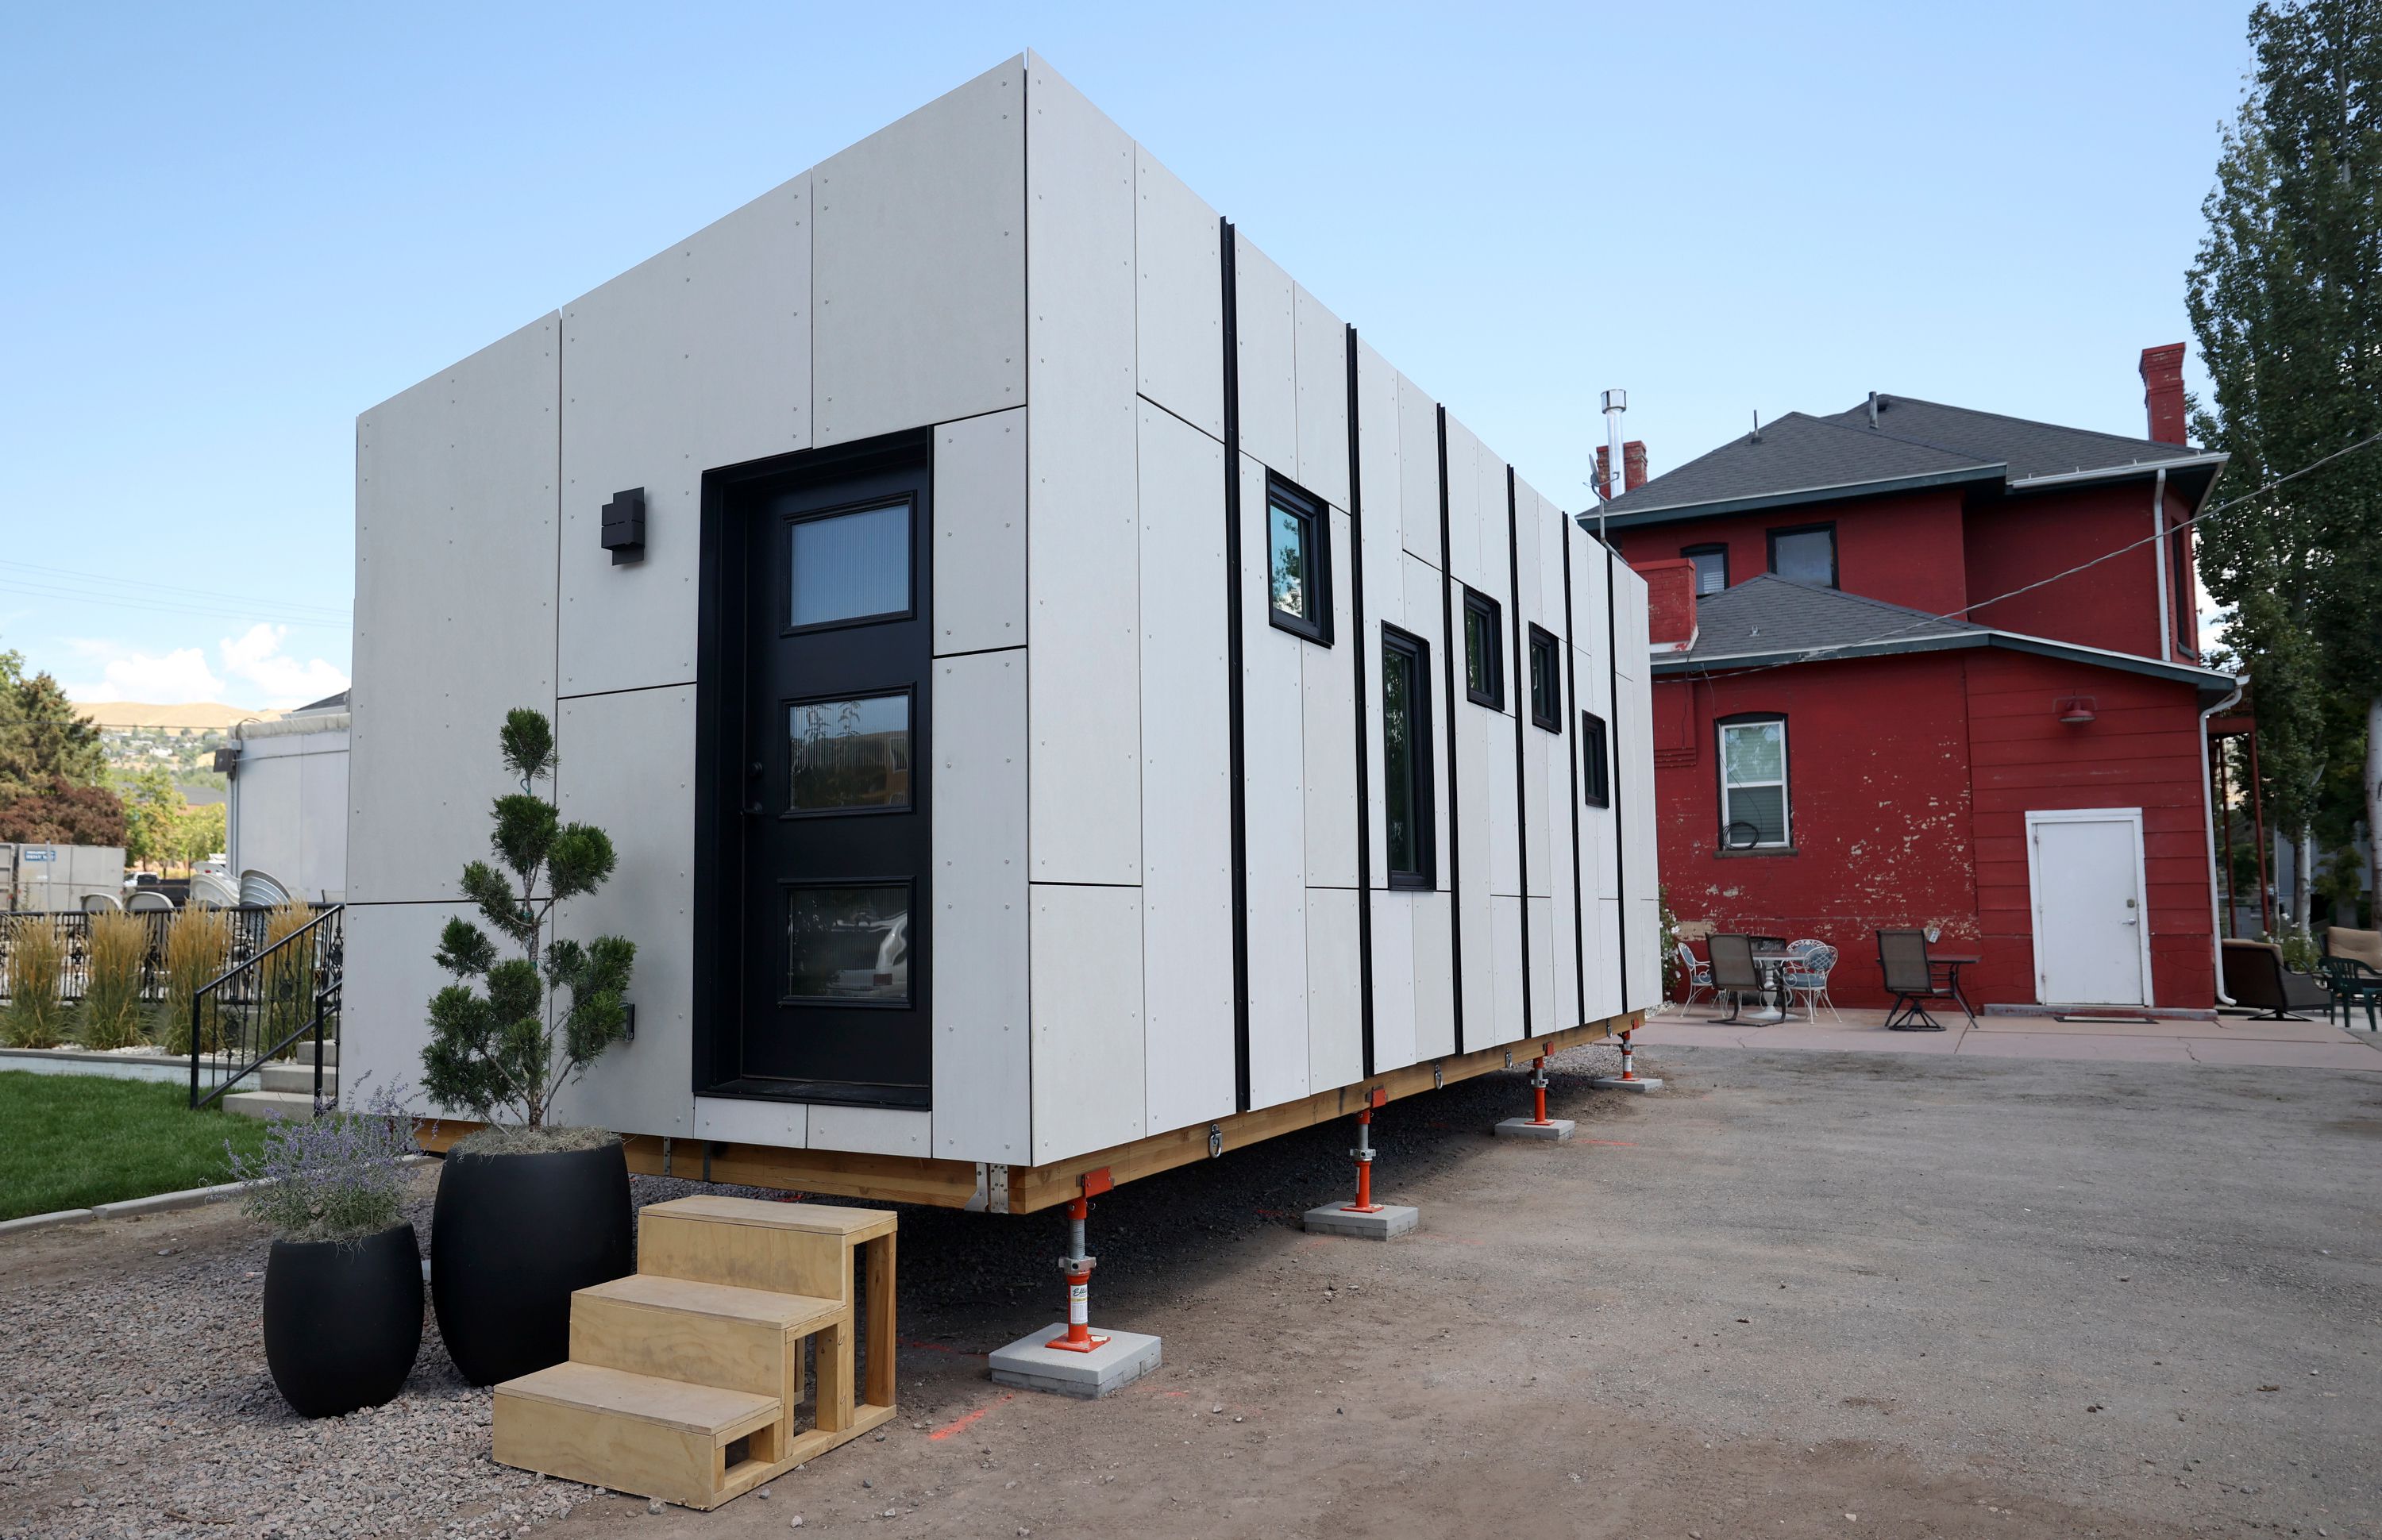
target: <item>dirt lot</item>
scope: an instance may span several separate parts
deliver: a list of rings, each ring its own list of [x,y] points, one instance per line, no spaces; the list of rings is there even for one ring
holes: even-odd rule
[[[0,1405],[48,1408],[39,1420],[0,1419],[0,1534],[498,1534],[525,1527],[568,1540],[850,1531],[938,1536],[1467,1534],[1496,1530],[1685,1536],[2382,1534],[2376,1345],[2382,1345],[2382,1074],[1668,1047],[1639,1060],[1671,1087],[1644,1099],[1587,1090],[1588,1054],[1563,1067],[1553,1100],[1583,1127],[1567,1146],[1495,1143],[1482,1131],[1526,1094],[1504,1076],[1396,1105],[1381,1121],[1382,1189],[1424,1208],[1423,1232],[1390,1245],[1302,1236],[1295,1216],[1344,1182],[1346,1129],[1327,1129],[1123,1190],[1095,1206],[1095,1320],[1164,1334],[1166,1366],[1109,1402],[1079,1404],[992,1387],[978,1354],[1054,1317],[1059,1218],[904,1214],[902,1423],[706,1517],[502,1472],[485,1462],[485,1394],[459,1387],[431,1338],[406,1398],[386,1412],[310,1427],[279,1414],[252,1338],[261,1241],[221,1211],[0,1242]],[[126,1342],[94,1341],[87,1301],[103,1285],[154,1302]],[[289,1454],[267,1482],[239,1477],[252,1438]]]

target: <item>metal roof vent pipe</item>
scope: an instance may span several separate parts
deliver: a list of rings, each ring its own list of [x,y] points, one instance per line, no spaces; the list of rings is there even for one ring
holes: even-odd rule
[[[1867,405],[1869,427],[1874,432],[1879,426],[1880,397],[1878,392],[1872,391],[1869,393]]]
[[[1607,428],[1607,446],[1604,458],[1604,471],[1600,488],[1598,535],[1600,543],[1607,544],[1604,521],[1606,508],[1620,490],[1615,484],[1617,478],[1626,474],[1623,418],[1627,409],[1627,395],[1625,389],[1614,388],[1602,392],[1602,407]]]

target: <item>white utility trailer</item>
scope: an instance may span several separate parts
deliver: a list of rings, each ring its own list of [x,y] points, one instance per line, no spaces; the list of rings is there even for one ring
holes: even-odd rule
[[[345,1053],[387,1081],[416,1077],[436,938],[506,780],[494,747],[507,708],[537,705],[557,720],[562,813],[609,830],[620,857],[610,886],[567,907],[565,934],[619,933],[638,943],[635,1032],[566,1094],[561,1115],[630,1133],[632,1166],[824,1192],[1023,1211],[1067,1199],[1101,1166],[1118,1181],[1198,1157],[1628,1025],[1658,992],[1645,590],[1635,575],[1031,53],[994,69],[360,417]]]

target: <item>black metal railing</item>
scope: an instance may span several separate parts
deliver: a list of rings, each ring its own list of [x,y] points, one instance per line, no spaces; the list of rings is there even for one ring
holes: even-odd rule
[[[326,1045],[337,1042],[342,976],[344,905],[323,908],[304,925],[258,949],[197,990],[190,1002],[190,1099],[192,1109],[206,1107],[273,1063],[300,1057],[301,1048],[311,1045],[314,1111],[318,1114],[325,1107]]]
[[[89,988],[91,971],[91,913],[83,911],[48,912],[22,911],[0,913],[0,1005],[10,1001],[9,953],[27,926],[46,921],[55,934],[60,950],[56,974],[58,1005],[79,1005]],[[236,969],[269,947],[272,907],[244,906],[221,910],[230,927],[227,954],[228,966]],[[161,911],[138,911],[151,932],[141,967],[141,998],[164,1006],[170,991],[166,964],[166,935],[174,914]],[[317,916],[339,906],[318,903],[308,906]]]

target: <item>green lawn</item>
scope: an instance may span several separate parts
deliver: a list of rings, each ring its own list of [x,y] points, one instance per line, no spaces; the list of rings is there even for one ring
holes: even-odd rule
[[[229,1179],[225,1140],[248,1157],[262,1146],[264,1120],[214,1111],[190,1112],[186,1086],[87,1075],[0,1071],[0,1220],[221,1183]]]

